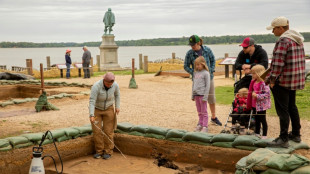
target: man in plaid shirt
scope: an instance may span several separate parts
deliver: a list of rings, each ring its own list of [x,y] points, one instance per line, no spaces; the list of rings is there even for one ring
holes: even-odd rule
[[[274,97],[275,107],[280,120],[280,136],[268,145],[278,147],[289,147],[288,140],[292,140],[296,142],[301,142],[300,133],[301,126],[300,123],[300,119],[297,106],[296,105],[296,90],[304,89],[305,83],[305,56],[303,44],[304,37],[297,32],[289,29],[289,22],[287,18],[283,17],[278,17],[273,20],[271,24],[272,25],[266,28],[273,31],[274,35],[280,37],[275,46],[273,52],[273,56],[270,68],[270,74],[265,80],[267,84],[269,83]],[[292,124],[292,131],[288,132],[290,120]]]

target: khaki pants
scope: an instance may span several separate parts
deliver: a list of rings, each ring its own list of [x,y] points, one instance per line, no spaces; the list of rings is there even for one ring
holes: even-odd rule
[[[115,119],[116,119],[115,115],[114,108],[115,107],[111,106],[105,110],[103,110],[95,109],[94,116],[95,114],[95,121],[92,125],[93,135],[95,146],[96,153],[101,154],[102,154],[106,153],[111,155],[113,153],[114,145],[114,138],[113,140],[114,135]],[[102,132],[103,130],[104,134]]]

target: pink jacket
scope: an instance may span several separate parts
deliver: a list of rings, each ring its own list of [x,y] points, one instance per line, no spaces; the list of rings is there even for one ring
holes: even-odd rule
[[[263,111],[271,108],[271,101],[270,90],[269,86],[264,83],[264,81],[262,81],[259,83],[260,87],[260,92],[257,93],[256,106],[256,111]],[[252,80],[250,84],[248,96],[247,101],[247,108],[250,109],[252,108],[252,98],[253,86],[255,82],[255,80]]]

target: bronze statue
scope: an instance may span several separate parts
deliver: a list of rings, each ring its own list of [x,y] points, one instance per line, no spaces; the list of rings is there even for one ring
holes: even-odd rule
[[[103,20],[103,21],[105,25],[104,34],[107,34],[107,30],[109,30],[109,35],[111,32],[112,30],[113,32],[112,27],[114,26],[115,22],[115,17],[111,10],[111,8],[108,8],[108,10],[105,14]]]

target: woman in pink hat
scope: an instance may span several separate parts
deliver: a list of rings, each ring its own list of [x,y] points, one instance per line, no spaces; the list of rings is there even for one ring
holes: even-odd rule
[[[66,62],[67,71],[66,74],[66,78],[69,79],[70,77],[70,69],[72,61],[71,63],[71,59],[70,55],[71,51],[72,50],[68,49],[67,48],[65,56]]]

